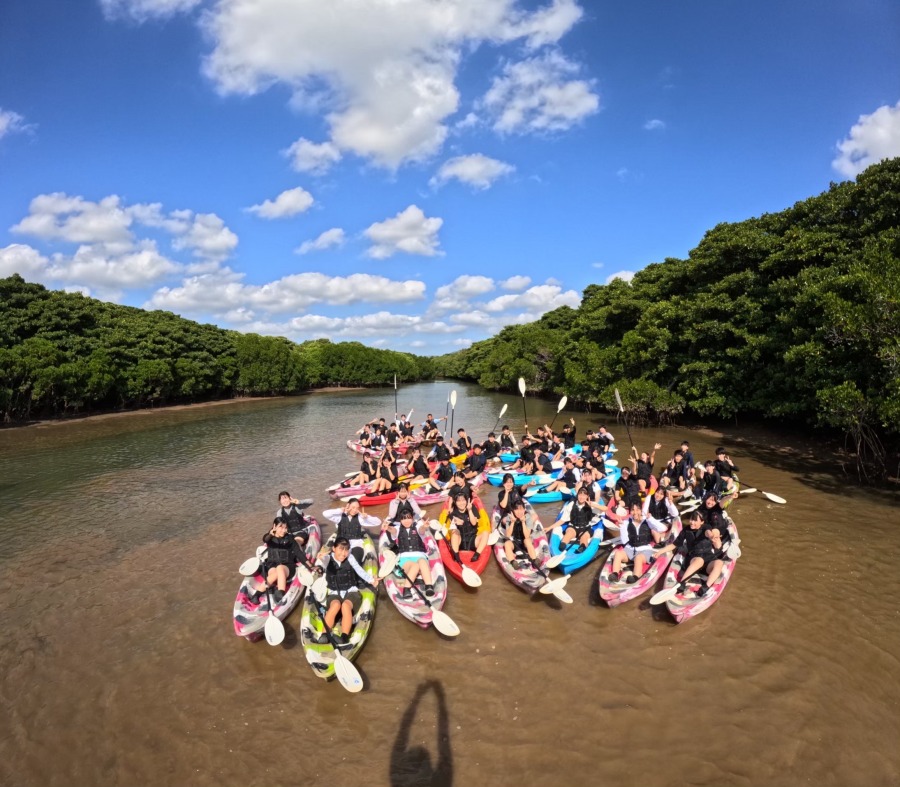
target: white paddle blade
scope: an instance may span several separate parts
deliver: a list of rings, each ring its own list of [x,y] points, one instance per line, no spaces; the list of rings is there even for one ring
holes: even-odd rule
[[[442,610],[432,609],[432,622],[436,630],[442,634],[449,637],[455,637],[460,634],[460,630],[456,623],[445,613]]]
[[[565,552],[555,555],[551,556],[547,562],[542,566],[546,569],[551,569],[556,567],[564,560],[566,556]]]
[[[461,571],[462,578],[465,584],[470,587],[480,587],[482,584],[482,578],[472,569],[469,566],[463,565]]]
[[[455,389],[451,391],[450,398],[451,409],[455,408],[455,407],[457,400],[457,392]]]
[[[557,589],[553,594],[555,597],[564,603],[569,604],[573,604],[573,598],[563,589]]]
[[[316,579],[313,583],[310,590],[320,604],[323,603],[327,595],[327,582],[323,576]]]
[[[508,404],[504,404],[502,408],[498,417],[498,420],[503,417],[508,408]]]
[[[741,557],[742,552],[738,542],[732,542],[729,546],[726,552],[728,558],[734,561]]]
[[[617,537],[602,541],[598,545],[601,549],[602,547],[611,546],[615,544],[621,540]]]
[[[389,548],[382,553],[382,561],[381,566],[378,572],[378,577],[382,579],[392,573],[397,563],[398,555]]]
[[[652,596],[649,602],[652,605],[659,605],[675,597],[679,591],[680,585],[676,584],[658,592],[653,596]]]
[[[616,388],[614,392],[615,394],[615,398],[620,410],[620,412],[624,412],[624,408],[621,396],[617,388]]]
[[[282,622],[274,614],[270,613],[267,617],[264,630],[267,643],[272,646],[276,646],[282,643],[285,637],[285,630]]]
[[[609,459],[604,461],[606,466],[615,467],[619,466],[619,464],[618,460],[614,459]]]
[[[740,495],[751,494],[757,492],[757,488],[751,487],[747,488],[741,488],[739,493]]]
[[[524,378],[521,376],[518,380],[518,387],[521,395],[524,397],[526,392],[526,384]]]
[[[345,656],[335,649],[335,660],[334,665],[337,678],[343,688],[352,693],[356,693],[361,691],[363,687],[363,681],[356,667]]]
[[[768,492],[762,491],[761,493],[769,500],[778,504],[783,505],[787,502],[784,498],[774,494]]]
[[[570,575],[567,575],[547,582],[539,588],[539,592],[543,594],[554,594],[558,591],[563,589],[567,582]]]
[[[561,412],[565,407],[567,403],[567,396],[563,396],[560,401],[558,407],[557,413]]]
[[[499,530],[494,529],[490,534],[487,541],[487,546],[493,546],[497,544],[500,538]]]
[[[311,587],[315,581],[315,577],[309,569],[302,565],[297,565],[297,572],[301,582],[307,588]]]
[[[260,565],[260,559],[257,557],[251,557],[244,561],[239,568],[239,573],[244,576],[253,576],[259,571]]]

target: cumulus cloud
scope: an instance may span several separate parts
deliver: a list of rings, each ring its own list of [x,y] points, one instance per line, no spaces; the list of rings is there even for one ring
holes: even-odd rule
[[[579,20],[583,13],[576,0],[553,0],[538,10],[524,10],[519,0],[447,0],[438,4],[430,0],[371,0],[363,4],[352,0],[330,0],[325,14],[318,0],[233,0],[214,4],[201,20],[213,49],[204,62],[204,71],[222,93],[254,94],[280,83],[293,91],[292,104],[326,109],[330,149],[299,140],[292,153],[294,165],[305,172],[325,168],[347,151],[392,170],[409,161],[420,161],[437,154],[447,137],[449,120],[459,109],[460,97],[455,83],[461,62],[483,42],[498,44],[521,41],[530,49],[556,44]],[[565,117],[582,116],[590,99],[577,97],[587,83],[546,84],[545,115],[554,117],[552,128],[563,127]],[[551,96],[554,88],[568,96]]]
[[[494,290],[495,286],[494,280],[486,276],[465,274],[458,277],[452,282],[437,289],[430,311],[439,314],[454,311],[465,311],[469,309],[471,299],[478,297]]]
[[[100,4],[105,17],[109,19],[128,18],[134,21],[141,22],[156,18],[167,18],[179,13],[190,11],[201,4],[204,0],[100,0]]]
[[[216,273],[190,277],[178,287],[162,287],[152,296],[145,307],[167,309],[183,314],[208,314],[221,316],[239,308],[273,314],[304,311],[313,304],[346,305],[364,302],[375,303],[406,303],[422,300],[426,288],[422,282],[411,280],[400,281],[367,274],[354,274],[344,277],[315,272],[293,274],[263,285],[249,285],[241,281],[242,276],[224,268],[223,274]]]
[[[12,244],[4,248],[0,248],[0,278],[4,278],[17,273],[27,280],[42,280],[49,263],[49,260],[32,247],[22,244]]]
[[[599,97],[593,90],[593,81],[570,78],[579,73],[581,67],[565,58],[559,51],[551,51],[519,62],[506,64],[501,75],[496,77],[482,101],[482,106],[494,119],[493,128],[500,133],[522,133],[566,130],[599,110]]]
[[[30,128],[26,125],[24,117],[17,113],[10,110],[4,110],[0,107],[0,139],[9,134],[26,131]]]
[[[498,296],[484,305],[484,309],[488,312],[496,312],[509,311],[515,309],[523,309],[531,314],[540,315],[564,305],[576,308],[580,303],[580,295],[573,290],[563,291],[561,286],[554,284],[543,284],[531,287],[521,293]]]
[[[342,246],[345,240],[345,234],[343,229],[339,228],[332,228],[321,233],[316,239],[303,242],[295,251],[299,254],[305,254],[313,251],[324,250],[336,246]]]
[[[622,270],[614,273],[608,276],[605,281],[606,284],[610,284],[614,279],[619,279],[629,284],[635,275],[633,271]]]
[[[666,127],[666,123],[659,119],[651,119],[644,124],[643,127],[646,130],[652,131],[659,130],[664,130]]]
[[[893,106],[883,105],[871,114],[861,116],[856,124],[851,128],[849,136],[837,145],[838,154],[832,163],[834,169],[849,178],[854,177],[871,165],[885,159],[900,156],[900,102]]]
[[[479,189],[487,189],[500,177],[511,173],[516,170],[513,166],[480,154],[474,154],[452,158],[445,162],[430,182],[433,187],[439,187],[453,178]]]
[[[226,226],[221,218],[214,214],[195,214],[186,231],[172,241],[173,248],[180,250],[188,248],[195,256],[215,261],[225,260],[238,244],[238,237]]]
[[[298,187],[280,193],[274,200],[266,200],[260,204],[254,205],[246,209],[249,212],[253,213],[262,218],[271,219],[289,217],[307,211],[314,202],[313,196],[302,188]]]
[[[522,275],[515,275],[505,280],[500,282],[500,286],[505,290],[514,291],[522,290],[530,285],[532,281],[530,277]]]
[[[296,171],[319,175],[325,174],[335,163],[339,162],[342,156],[338,148],[330,142],[326,142],[319,144],[314,143],[307,139],[301,137],[290,146],[284,153],[290,160],[292,166]]]
[[[426,218],[422,210],[415,205],[411,205],[394,217],[381,222],[373,223],[363,233],[373,244],[367,252],[368,256],[378,259],[388,258],[397,252],[427,256],[434,256],[441,253],[438,248],[439,244],[438,232],[443,223],[441,218]]]

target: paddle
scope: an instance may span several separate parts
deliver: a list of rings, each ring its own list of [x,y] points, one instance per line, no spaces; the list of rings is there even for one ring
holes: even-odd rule
[[[677,582],[670,587],[659,591],[650,598],[649,603],[652,605],[659,605],[675,597],[680,590],[680,583]]]
[[[497,420],[494,427],[489,431],[496,431],[497,426],[499,425],[500,421],[507,410],[508,406],[507,404],[504,404],[501,410]]]
[[[628,425],[627,414],[626,416],[624,407],[622,399],[619,392],[617,388],[615,390],[615,397],[621,413],[623,414],[623,418],[625,423],[627,432],[632,445],[633,447],[635,444]]]
[[[438,520],[434,519],[429,522],[429,525],[434,532],[444,539],[453,558],[461,567],[461,575],[464,583],[470,587],[478,587],[482,585],[482,578],[472,569],[463,563],[458,553],[453,548],[449,538],[449,534],[444,534],[442,525]]]
[[[269,609],[264,628],[265,638],[268,644],[272,646],[276,646],[282,643],[285,637],[285,631],[283,623],[274,613],[270,590],[268,583],[266,583],[266,593]]]
[[[523,403],[523,413],[526,431],[527,431],[527,415],[525,399],[526,389],[526,384],[524,378],[520,377],[518,380],[518,387],[522,397]]]
[[[446,437],[446,429],[447,421],[449,413],[450,400],[450,396],[448,393],[447,404],[445,410],[445,414],[444,418],[445,424],[444,437]]]
[[[455,411],[455,406],[457,399],[457,393],[455,389],[450,394],[451,415],[450,416],[450,435],[451,441],[453,438],[453,422]]]
[[[382,554],[382,563],[378,573],[379,578],[384,578],[393,572],[398,560],[398,555],[391,549],[386,549]]]
[[[340,683],[348,692],[355,693],[361,691],[363,687],[363,681],[356,667],[341,653],[341,648],[346,646],[338,642],[331,629],[325,622],[326,611],[319,599],[314,597],[314,604],[321,620],[327,637],[332,646],[335,657],[334,665],[336,677]],[[307,653],[307,659],[311,664],[319,655],[311,651]]]
[[[561,399],[558,406],[557,412],[549,425],[551,429],[556,418],[561,411],[565,408],[567,401],[567,396],[564,395]]]
[[[740,494],[749,494],[757,491],[771,501],[781,505],[786,504],[786,499],[772,493],[762,490],[758,490],[755,488],[751,487],[749,488],[740,490]]]
[[[757,492],[757,489],[753,487],[748,487],[750,488],[741,488],[739,494],[742,495],[747,494],[751,494]]]
[[[395,410],[395,422],[399,419],[399,415],[397,403],[397,376],[398,375],[394,374],[394,388]]]
[[[459,635],[460,629],[450,616],[439,609],[435,608],[431,601],[421,592],[414,582],[410,582],[410,586],[424,603],[432,610],[432,622],[435,628],[442,634],[449,637],[454,637]],[[394,572],[398,577],[409,580],[403,571],[397,566]]]

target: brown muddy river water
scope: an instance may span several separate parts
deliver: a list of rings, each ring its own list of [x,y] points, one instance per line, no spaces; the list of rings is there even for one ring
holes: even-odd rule
[[[728,446],[745,483],[787,498],[781,507],[756,494],[740,498],[730,509],[741,534],[743,554],[723,598],[708,611],[678,626],[644,597],[611,610],[596,600],[597,561],[567,583],[574,605],[522,594],[491,564],[477,593],[452,582],[446,608],[463,632],[451,641],[400,617],[382,590],[373,631],[357,662],[367,687],[356,696],[313,675],[298,642],[299,607],[287,620],[287,640],[277,648],[236,638],[230,618],[242,560],[253,554],[277,507],[278,490],[315,498],[314,515],[332,505],[324,490],[359,463],[343,443],[366,419],[393,414],[393,390],[344,392],[95,419],[0,432],[0,784],[10,787],[73,785],[301,785],[611,785],[900,785],[900,495],[847,490],[835,462],[816,444],[784,445],[782,434],[734,429],[721,434],[680,428],[631,431],[642,448],[662,441],[661,459],[687,436],[698,459],[708,458],[719,441]],[[400,409],[444,415],[449,389],[459,389],[454,423],[482,439],[508,402],[507,422],[521,430],[522,399],[441,382],[400,388]],[[527,400],[531,425],[555,415],[555,403]],[[576,417],[580,436],[603,418],[563,411]],[[608,421],[620,447],[628,450],[624,427]],[[537,507],[545,523],[559,511],[557,504]],[[486,487],[482,498],[492,506],[496,491]]]

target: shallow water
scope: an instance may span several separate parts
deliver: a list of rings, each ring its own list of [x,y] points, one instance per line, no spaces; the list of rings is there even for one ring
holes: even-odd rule
[[[704,614],[679,626],[642,598],[610,611],[595,599],[597,561],[570,578],[571,607],[521,593],[491,564],[477,593],[452,581],[446,609],[463,631],[453,642],[402,619],[382,593],[372,634],[357,663],[367,686],[358,696],[317,678],[306,663],[296,635],[299,607],[287,621],[288,639],[278,648],[235,638],[230,613],[240,579],[236,567],[252,553],[272,519],[280,489],[316,498],[315,515],[332,504],[323,490],[359,463],[342,444],[367,418],[393,415],[393,390],[345,392],[172,411],[165,410],[0,432],[0,697],[0,785],[222,785],[320,783],[332,785],[686,785],[895,785],[900,783],[900,574],[894,564],[900,541],[899,496],[849,491],[819,445],[779,445],[782,436],[757,430],[631,429],[641,448],[662,441],[661,460],[687,435],[699,460],[721,442],[728,445],[746,483],[788,499],[781,507],[756,494],[741,498],[729,509],[741,533],[743,554],[723,598]],[[453,423],[482,438],[506,403],[514,430],[522,426],[521,399],[441,382],[400,388],[400,406],[443,416],[450,388],[460,390]],[[555,403],[527,400],[531,425],[554,417]],[[565,411],[556,421],[575,415],[580,435],[601,418]],[[537,507],[545,523],[553,520],[559,505]],[[628,447],[625,430],[610,421],[620,447]],[[492,488],[482,493],[489,507],[496,497]]]

